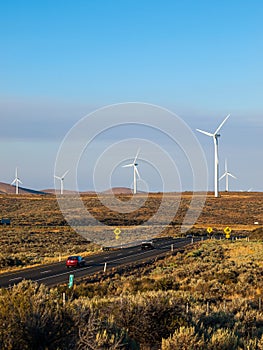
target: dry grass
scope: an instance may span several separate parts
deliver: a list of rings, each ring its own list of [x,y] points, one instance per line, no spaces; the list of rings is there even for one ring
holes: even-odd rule
[[[93,245],[88,245],[84,237],[77,234],[68,225],[59,208],[56,197],[52,195],[0,195],[0,207],[1,217],[7,217],[11,219],[12,226],[0,226],[0,241],[2,258],[10,257],[22,259],[22,265],[33,264],[56,260],[59,255],[65,256],[70,253],[89,252],[99,248]],[[140,194],[135,197],[126,194],[113,197],[109,195],[103,195],[103,202],[94,194],[82,195],[82,200],[92,218],[89,222],[76,211],[73,216],[75,215],[75,225],[82,229],[92,241],[96,242],[96,237],[103,237],[105,244],[118,244],[125,243],[132,235],[132,240],[142,239],[162,233],[162,235],[176,236],[180,235],[181,226],[191,201],[192,193],[182,193],[181,199],[177,194],[168,194],[164,207],[160,210],[163,196],[161,193],[148,195]],[[194,232],[206,233],[206,229],[209,225],[216,231],[222,232],[226,226],[230,226],[235,233],[252,231],[256,228],[261,226],[263,221],[263,193],[222,193],[220,198],[214,198],[212,194],[208,194],[205,205],[193,229]],[[116,227],[120,227],[122,231],[118,242],[113,232]],[[155,219],[150,222],[151,218],[158,212]],[[70,202],[70,196],[65,196],[66,200]],[[117,198],[119,200],[118,204],[112,200]],[[253,225],[256,220],[260,225]],[[178,211],[174,210],[178,204]]]

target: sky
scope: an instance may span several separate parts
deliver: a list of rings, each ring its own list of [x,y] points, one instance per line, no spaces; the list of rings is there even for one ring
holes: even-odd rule
[[[203,150],[207,164],[209,189],[213,189],[213,140],[196,132],[196,128],[213,132],[229,112],[230,117],[222,128],[219,146],[220,176],[224,171],[224,162],[227,157],[229,171],[238,178],[230,181],[230,190],[245,191],[249,189],[262,192],[263,164],[263,107],[262,103],[263,83],[263,1],[225,0],[190,0],[182,1],[114,0],[110,1],[62,0],[11,0],[0,2],[0,43],[1,47],[0,64],[0,181],[9,183],[13,180],[16,166],[24,187],[38,189],[53,188],[56,158],[63,139],[82,118],[96,110],[114,104],[134,102],[159,106],[170,111],[180,117],[192,131]],[[153,191],[163,191],[162,177],[165,173],[166,190],[192,190],[193,185],[191,165],[181,150],[165,135],[139,125],[130,127],[126,125],[108,130],[96,136],[80,157],[78,175],[80,190],[91,190],[95,188],[94,176],[100,190],[117,186],[131,187],[133,179],[132,172],[121,167],[131,161],[140,147],[138,161],[141,179],[138,185]],[[156,143],[171,157],[176,165],[180,180],[176,179],[170,168],[159,163],[155,166],[146,163],[151,149],[143,144],[144,139]],[[109,164],[104,171],[102,165],[95,171],[96,163],[106,149],[118,143],[128,156],[117,164],[114,157],[109,155],[112,160],[111,178],[108,178]],[[162,154],[156,150],[155,158],[160,161]],[[225,189],[222,181],[219,188]]]

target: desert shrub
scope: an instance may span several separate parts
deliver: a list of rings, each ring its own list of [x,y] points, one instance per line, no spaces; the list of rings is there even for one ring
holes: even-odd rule
[[[258,341],[258,345],[257,343],[258,349],[259,350],[263,350],[263,334],[259,340]]]
[[[24,281],[9,290],[1,290],[0,297],[0,348],[4,350],[24,350],[28,349],[32,350],[51,349],[67,349],[75,343],[74,329],[72,317],[68,311],[59,306],[56,293],[50,292],[47,288],[42,285],[40,286],[35,283]]]
[[[210,338],[207,342],[206,346],[206,350],[233,350],[238,349],[238,338],[234,333],[234,332],[227,329],[219,329],[214,332],[211,329],[211,334]]]
[[[27,260],[24,256],[24,260],[22,257],[22,259],[15,256],[1,256],[0,259],[0,268],[4,268],[8,267],[19,266],[26,265],[24,264],[28,263],[28,258]]]
[[[125,296],[120,299],[116,300],[109,306],[107,312],[113,316],[116,323],[119,327],[127,330],[131,338],[135,339],[142,345],[152,346],[157,344],[161,344],[162,338],[168,338],[170,334],[174,332],[175,329],[187,325],[187,318],[184,311],[185,305],[181,298],[180,298],[175,294],[167,292],[148,292],[131,296]]]
[[[230,313],[228,313],[221,311],[217,311],[219,312],[211,312],[210,314],[206,315],[204,314],[199,317],[198,323],[202,326],[206,328],[210,327],[214,329],[224,328],[227,329],[233,329],[235,322],[234,315]]]
[[[175,280],[169,276],[156,280],[155,284],[155,288],[153,288],[157,291],[160,290],[164,291],[169,290],[178,290],[180,286],[180,283]]]
[[[91,310],[88,306],[78,313],[78,317],[76,320],[78,326],[79,336],[76,349],[81,350],[113,350],[122,349],[137,350],[138,346],[135,342],[130,339],[126,331],[117,327],[110,319],[101,319],[97,311]]]
[[[252,309],[248,309],[248,306],[244,305],[243,305],[235,316],[237,323],[236,327],[240,335],[245,338],[251,337],[255,337],[259,338],[262,336],[263,332],[263,317],[262,313]]]
[[[162,345],[161,349],[164,350],[200,350],[205,349],[205,345],[203,337],[200,338],[196,333],[194,327],[180,327],[179,329],[174,332],[174,334],[167,339],[162,339]]]
[[[126,331],[115,324],[112,318],[105,313],[101,312],[99,308],[92,307],[88,302],[83,308],[81,303],[77,304],[69,300],[64,307],[62,304],[61,297],[56,290],[50,290],[42,285],[27,281],[24,281],[9,290],[0,290],[0,350],[70,350],[75,349],[82,350],[124,349],[138,349],[136,343],[130,339]]]

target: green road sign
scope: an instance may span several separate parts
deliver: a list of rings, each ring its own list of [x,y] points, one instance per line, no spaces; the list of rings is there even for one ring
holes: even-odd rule
[[[68,287],[71,288],[73,287],[74,281],[74,275],[72,274],[69,275],[69,280]]]

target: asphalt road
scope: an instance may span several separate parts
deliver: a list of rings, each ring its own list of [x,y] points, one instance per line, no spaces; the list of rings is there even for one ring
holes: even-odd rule
[[[155,243],[155,249],[149,250],[141,250],[141,246],[137,246],[115,250],[104,251],[98,254],[87,257],[85,267],[67,269],[64,261],[62,262],[30,268],[24,269],[9,273],[0,274],[0,288],[7,288],[22,281],[24,279],[38,282],[50,287],[56,285],[68,283],[70,274],[74,274],[74,279],[76,280],[103,270],[106,262],[108,270],[114,267],[125,265],[140,261],[144,261],[158,256],[167,254],[171,249],[176,250],[198,241],[202,239],[198,237],[194,238],[182,238],[174,239],[170,238],[165,240],[157,240]]]

